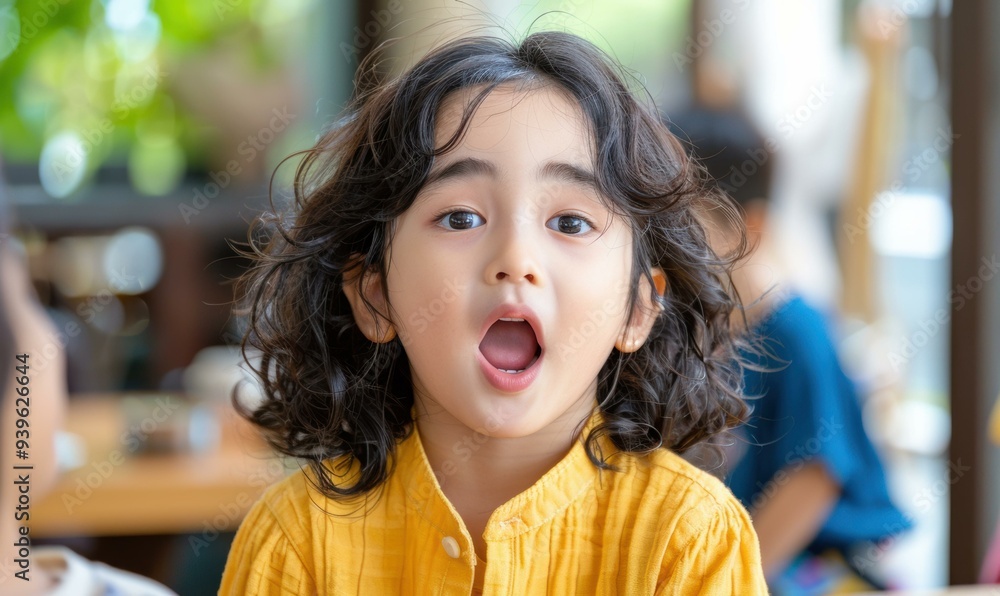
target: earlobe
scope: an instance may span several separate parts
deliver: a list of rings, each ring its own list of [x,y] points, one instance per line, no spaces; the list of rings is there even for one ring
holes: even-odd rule
[[[344,271],[343,291],[351,306],[356,325],[369,340],[375,343],[387,343],[396,337],[396,330],[391,321],[380,313],[386,312],[388,306],[380,276],[377,272],[367,272],[364,276],[360,274],[362,270],[361,262],[364,258],[359,255],[352,262],[351,266]],[[371,311],[362,296],[378,311],[376,314]]]
[[[650,304],[649,292],[650,288],[647,280],[644,276],[640,281],[640,288],[639,296],[641,307],[636,309],[631,322],[616,342],[615,346],[620,352],[629,353],[637,351],[645,342],[656,320],[663,311],[663,307],[660,303]],[[666,276],[662,269],[658,267],[651,267],[650,272],[657,294],[662,297],[666,295],[668,284]]]

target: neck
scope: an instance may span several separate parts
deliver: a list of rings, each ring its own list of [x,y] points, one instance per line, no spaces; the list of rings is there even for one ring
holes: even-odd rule
[[[596,380],[590,390],[561,416],[542,429],[530,435],[519,437],[490,437],[471,429],[438,406],[418,398],[416,426],[429,463],[434,471],[445,495],[465,521],[474,539],[478,537],[493,511],[531,486],[567,455],[576,440],[583,421],[589,417],[596,402]]]
[[[744,307],[747,324],[752,325],[768,314],[780,302],[780,298],[784,291],[782,287],[783,279],[778,262],[768,244],[762,241],[749,259],[739,266],[732,274],[733,284]],[[733,322],[738,326],[742,325],[742,316],[738,311],[734,311]]]

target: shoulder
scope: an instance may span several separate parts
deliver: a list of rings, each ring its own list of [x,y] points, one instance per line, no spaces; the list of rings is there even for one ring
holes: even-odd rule
[[[661,448],[645,456],[631,456],[624,468],[624,485],[638,487],[641,494],[634,505],[638,521],[643,521],[644,531],[653,535],[652,550],[660,562],[656,593],[661,594],[740,593],[752,594],[766,594],[761,566],[758,540],[748,513],[731,492],[719,479],[691,464],[672,451]]]
[[[769,367],[779,376],[802,374],[804,370],[827,369],[838,362],[829,320],[824,314],[799,297],[793,297],[781,305],[768,317],[755,326],[751,339],[760,353],[750,354],[749,361]],[[795,368],[786,367],[794,361]]]
[[[267,488],[254,507],[261,509],[290,526],[290,530],[299,524],[293,522],[301,521],[308,516],[309,505],[311,501],[311,494],[316,493],[315,488],[311,485],[313,474],[306,469],[300,469],[289,475]]]
[[[609,483],[601,482],[604,501],[626,503],[632,518],[657,527],[649,537],[662,545],[668,544],[673,548],[688,542],[710,524],[719,522],[737,527],[751,526],[748,514],[730,490],[719,479],[700,469],[665,447],[644,455],[619,452],[608,461],[621,471],[611,472],[613,480]]]
[[[680,526],[694,532],[720,516],[737,524],[749,523],[749,518],[745,516],[745,510],[721,480],[692,464],[671,450],[660,448],[641,458],[635,458],[632,466],[646,476],[646,495],[658,495],[664,511],[673,512]]]
[[[254,593],[313,593],[316,579],[324,570],[316,563],[323,560],[323,545],[316,543],[314,529],[319,520],[318,516],[338,511],[339,504],[323,495],[316,487],[314,473],[308,469],[300,469],[269,487],[252,506],[242,521],[232,544],[224,572],[221,593],[231,594]]]
[[[672,451],[660,449],[649,455],[650,488],[664,492],[664,503],[660,533],[665,541],[656,592],[660,594],[713,594],[720,593],[767,594],[760,556],[759,542],[748,513],[731,492],[719,479],[691,464]]]
[[[758,331],[761,336],[770,339],[778,339],[783,342],[790,341],[794,342],[804,337],[812,342],[817,336],[825,337],[829,335],[827,318],[823,313],[800,297],[794,296],[775,309],[760,325]]]
[[[315,590],[315,572],[310,565],[313,559],[309,528],[308,513],[301,501],[306,492],[304,473],[300,471],[271,486],[251,508],[241,523],[231,546],[223,575],[219,594],[252,594],[309,593]]]
[[[359,505],[356,501],[332,499],[323,493],[318,486],[317,475],[313,468],[303,467],[268,488],[253,507],[252,511],[274,520],[277,527],[294,542],[307,542],[312,534],[312,530],[321,516],[324,522],[336,520],[352,521],[356,516]],[[334,470],[342,469],[343,463],[339,460],[324,462],[328,479],[343,478],[340,474],[334,474]],[[355,461],[348,473],[348,478],[357,473],[357,465]]]
[[[279,538],[288,542],[288,547],[295,551],[304,559],[310,540],[311,513],[310,508],[315,506],[313,502],[317,493],[308,480],[309,472],[302,470],[298,470],[268,488],[251,508],[241,524],[239,531],[248,533],[248,541],[256,545],[267,543]]]

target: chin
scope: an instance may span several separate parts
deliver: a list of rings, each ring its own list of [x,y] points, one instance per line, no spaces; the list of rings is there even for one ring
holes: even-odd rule
[[[526,403],[513,402],[509,396],[485,408],[472,414],[472,419],[467,422],[466,426],[482,434],[492,438],[505,439],[515,439],[530,436],[539,432],[554,422],[558,415],[545,412],[539,412]]]
[[[515,408],[508,404],[502,404],[489,408],[485,408],[471,413],[470,419],[466,422],[466,426],[484,435],[495,438],[515,438],[531,434],[532,429],[525,428],[524,415]]]

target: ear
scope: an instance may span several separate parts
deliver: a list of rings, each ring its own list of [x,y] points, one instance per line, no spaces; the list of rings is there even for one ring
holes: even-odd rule
[[[659,303],[653,304],[649,296],[650,291],[649,282],[645,277],[641,277],[639,295],[640,305],[633,314],[632,319],[616,342],[615,346],[620,352],[629,353],[637,351],[645,342],[655,321],[662,312],[663,308]],[[650,267],[650,273],[656,288],[656,293],[661,297],[665,295],[667,286],[667,279],[665,273],[658,267]]]
[[[750,202],[745,208],[745,222],[749,240],[750,238],[752,246],[758,241],[761,235],[765,233],[769,220],[769,206],[766,201],[758,199]]]
[[[385,292],[383,280],[377,272],[369,272],[362,277],[360,274],[363,255],[357,255],[352,258],[351,264],[344,272],[343,290],[351,306],[356,325],[369,340],[375,343],[387,343],[396,337],[396,330],[390,319],[382,313],[388,312],[388,303]],[[375,308],[378,312],[372,313],[362,299],[363,295]]]

